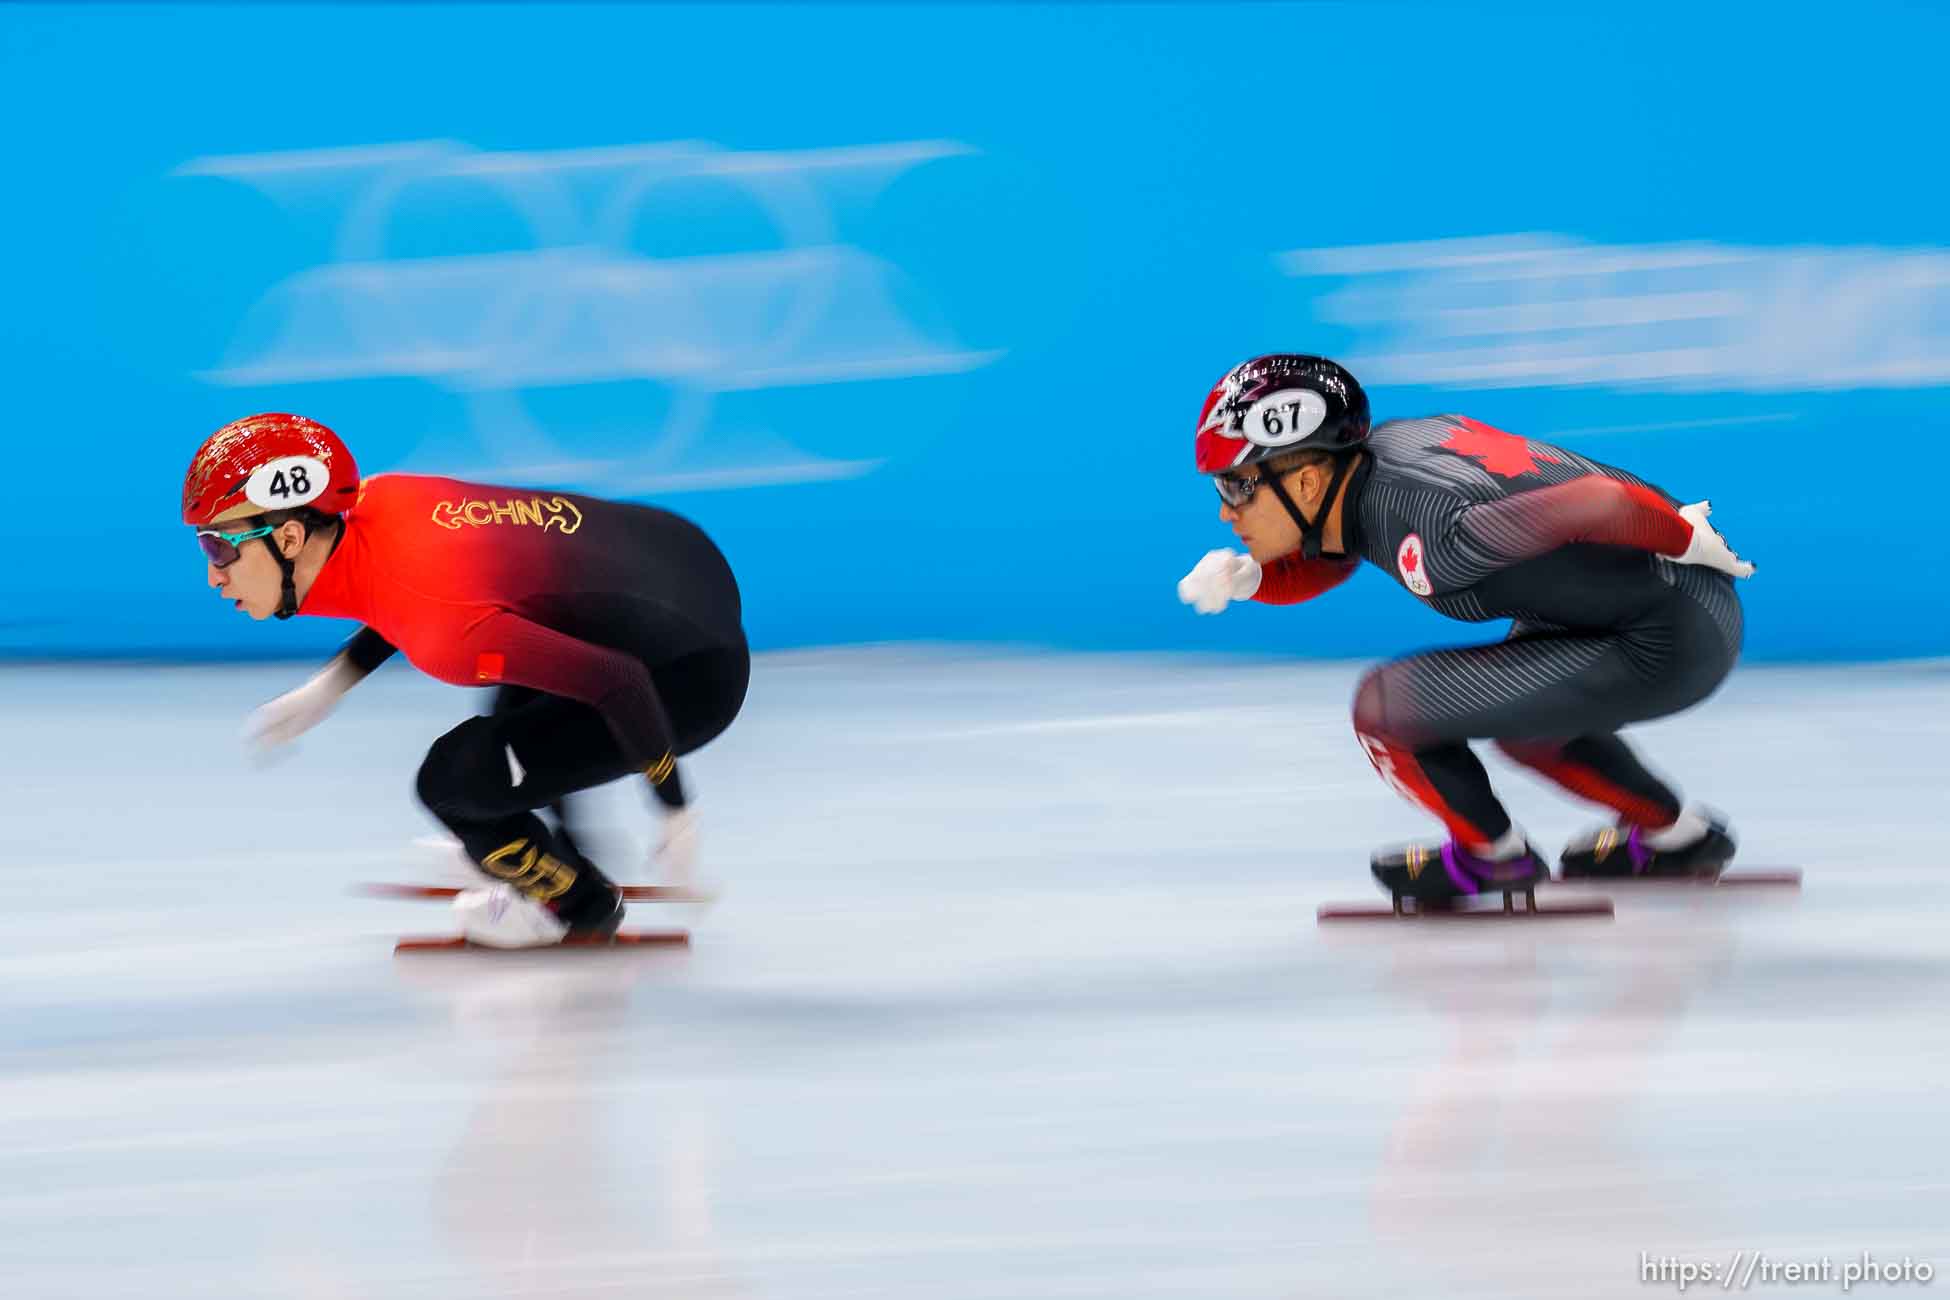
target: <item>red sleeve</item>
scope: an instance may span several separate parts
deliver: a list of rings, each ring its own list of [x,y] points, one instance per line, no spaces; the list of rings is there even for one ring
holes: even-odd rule
[[[1306,559],[1290,554],[1263,568],[1261,584],[1252,599],[1261,603],[1285,605],[1303,602],[1345,582],[1358,568],[1358,560]]]
[[[1460,516],[1460,527],[1474,543],[1506,564],[1528,559],[1572,543],[1618,544],[1674,557],[1683,553],[1691,542],[1692,526],[1663,495],[1646,486],[1594,475],[1468,507]]]
[[[480,682],[504,682],[583,702],[603,715],[627,763],[647,775],[663,803],[675,807],[684,804],[682,786],[677,777],[670,724],[647,667],[632,655],[588,643],[508,612],[499,612],[470,627],[463,651],[473,656]]]

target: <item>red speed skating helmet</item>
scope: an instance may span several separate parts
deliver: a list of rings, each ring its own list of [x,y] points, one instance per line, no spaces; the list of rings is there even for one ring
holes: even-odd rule
[[[304,417],[285,413],[263,413],[236,420],[213,433],[195,453],[184,480],[182,508],[184,522],[196,528],[279,510],[308,507],[326,514],[337,515],[351,508],[358,495],[359,473],[351,451],[332,429]]]

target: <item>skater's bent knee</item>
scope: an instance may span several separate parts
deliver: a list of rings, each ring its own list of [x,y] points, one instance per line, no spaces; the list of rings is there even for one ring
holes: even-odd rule
[[[1390,743],[1398,743],[1404,740],[1389,713],[1388,704],[1392,694],[1390,678],[1392,665],[1384,665],[1368,671],[1361,679],[1355,691],[1352,709],[1353,726],[1357,733]]]
[[[481,775],[490,766],[484,759],[493,758],[496,748],[491,719],[476,717],[465,722],[438,738],[429,749],[416,775],[416,793],[422,804],[437,816],[446,813],[464,812],[474,802]]]

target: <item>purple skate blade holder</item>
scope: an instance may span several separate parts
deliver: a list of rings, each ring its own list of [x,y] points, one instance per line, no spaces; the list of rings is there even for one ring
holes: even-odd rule
[[[1528,852],[1504,863],[1476,858],[1451,840],[1443,844],[1440,855],[1446,874],[1461,893],[1456,900],[1440,905],[1426,905],[1397,893],[1389,904],[1324,904],[1317,911],[1318,923],[1358,920],[1443,920],[1611,918],[1614,909],[1609,899],[1594,899],[1538,904],[1532,890],[1551,879],[1545,866]],[[1519,868],[1527,868],[1527,875],[1510,879]],[[1500,895],[1500,906],[1487,901]],[[1521,895],[1525,906],[1515,905]]]

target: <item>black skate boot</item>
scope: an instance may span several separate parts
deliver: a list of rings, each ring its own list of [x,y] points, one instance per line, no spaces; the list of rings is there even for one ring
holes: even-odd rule
[[[558,854],[576,870],[579,879],[555,907],[556,915],[569,926],[568,938],[605,939],[617,932],[626,912],[623,892],[585,855],[567,827],[562,804],[552,806],[559,822],[552,835]]]
[[[552,906],[557,917],[568,926],[567,939],[606,939],[615,933],[623,920],[626,910],[623,891],[594,868],[583,868],[575,889]]]
[[[1396,910],[1435,911],[1458,909],[1481,894],[1503,894],[1506,910],[1513,895],[1531,895],[1536,886],[1550,879],[1548,864],[1527,842],[1523,852],[1507,860],[1479,858],[1453,840],[1438,845],[1420,844],[1378,852],[1371,860],[1371,870],[1379,884],[1393,896]]]
[[[1571,841],[1560,857],[1561,873],[1564,879],[1597,878],[1649,878],[1715,880],[1735,854],[1736,843],[1723,819],[1713,815],[1705,835],[1692,843],[1676,849],[1659,850],[1646,843],[1640,827],[1624,825],[1605,826]]]

